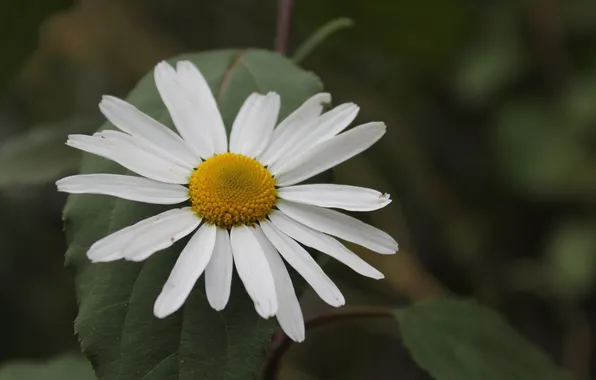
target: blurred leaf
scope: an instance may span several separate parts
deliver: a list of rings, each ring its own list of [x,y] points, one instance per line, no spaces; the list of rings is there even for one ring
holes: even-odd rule
[[[6,85],[15,75],[15,73],[27,56],[35,48],[39,34],[39,26],[46,17],[56,11],[67,7],[72,4],[72,0],[24,0],[20,1],[4,1],[0,2],[0,44],[3,48],[3,60],[2,67],[0,71],[0,92],[4,91]]]
[[[141,263],[121,261],[103,264],[90,264],[85,255],[89,246],[104,236],[160,211],[163,207],[142,204],[110,197],[86,195],[70,195],[64,213],[69,246],[67,260],[76,270],[76,285],[80,307],[75,327],[80,337],[83,349],[90,358],[99,377],[104,380],[145,380],[173,378],[188,379],[253,379],[260,369],[270,335],[276,328],[275,319],[264,320],[255,312],[253,303],[246,294],[239,280],[235,278],[230,301],[224,312],[216,312],[208,305],[202,287],[197,286],[180,311],[165,319],[157,319],[152,313],[153,305],[183,245],[183,241]],[[243,101],[252,91],[265,92],[271,90],[278,92],[283,100],[280,117],[284,117],[314,93],[321,91],[323,85],[316,76],[300,69],[287,59],[269,52],[256,50],[227,50],[181,56],[171,60],[190,59],[200,68],[210,85],[217,99],[226,125],[230,126]],[[155,87],[152,71],[144,77],[126,99],[146,113],[172,127],[172,123]],[[86,155],[83,160],[81,173],[109,172],[114,173],[127,173],[125,169],[116,164],[92,155]],[[113,128],[109,123],[102,128]]]
[[[557,294],[565,296],[582,296],[588,294],[595,284],[596,272],[596,223],[592,222],[577,222],[565,223],[554,232],[547,251],[547,259],[546,264],[553,291]]]
[[[525,67],[523,51],[519,45],[516,38],[509,33],[502,36],[498,39],[493,41],[485,41],[464,56],[458,68],[455,78],[455,87],[461,99],[472,103],[484,103],[499,90],[513,82],[523,71]]]
[[[574,128],[581,136],[592,137],[596,136],[596,128],[593,127],[596,125],[596,72],[591,74],[579,76],[570,85],[562,101],[562,106],[568,118],[570,126]]]
[[[461,56],[455,75],[455,88],[460,98],[468,102],[476,104],[484,104],[500,90],[514,82],[524,71],[527,65],[526,52],[521,44],[515,25],[517,18],[511,6],[504,3],[498,3],[487,7],[484,21],[481,17],[477,38],[472,47]]]
[[[0,370],[0,380],[95,380],[96,378],[89,363],[82,356],[65,355],[47,362],[17,362],[3,366]]]
[[[57,179],[63,174],[77,171],[79,167],[81,158],[80,152],[65,145],[68,134],[73,132],[84,133],[97,126],[97,122],[77,120],[78,121],[65,121],[61,123],[34,128],[20,135],[15,136],[7,140],[0,148],[0,187],[35,185],[41,185]]]
[[[410,351],[415,361],[437,380],[501,380],[505,379],[518,380],[561,380],[567,378],[544,354],[514,331],[499,314],[472,301],[445,298],[419,303],[396,311],[395,315],[399,322],[404,343]]]
[[[596,192],[596,161],[587,148],[582,144],[586,141],[574,138],[574,134],[568,128],[564,118],[556,110],[538,102],[519,101],[508,105],[503,109],[498,117],[496,128],[496,156],[505,180],[519,190],[528,194],[547,198],[564,196],[576,198],[581,195],[592,201]]]
[[[57,178],[62,174],[68,172],[75,172],[78,168],[81,156],[79,152],[65,145],[66,135],[61,131],[54,129],[34,129],[22,135],[9,139],[0,149],[0,186],[5,187],[23,185],[37,185],[46,183]]]

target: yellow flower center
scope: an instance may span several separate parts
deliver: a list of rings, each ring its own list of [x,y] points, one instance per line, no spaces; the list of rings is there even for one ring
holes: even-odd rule
[[[207,222],[225,228],[230,228],[235,225],[251,225],[266,217],[275,204],[277,195],[274,178],[264,166],[252,158],[240,154],[230,153],[225,153],[212,157],[201,163],[193,173],[189,182],[189,194],[193,211]]]

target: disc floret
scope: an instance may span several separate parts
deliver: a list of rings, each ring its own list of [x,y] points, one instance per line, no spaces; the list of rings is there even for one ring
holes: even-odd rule
[[[265,218],[275,205],[277,194],[274,177],[262,164],[250,157],[234,153],[224,153],[212,157],[200,164],[193,173],[189,182],[189,193],[193,211],[207,222],[228,229],[235,225],[252,225]]]

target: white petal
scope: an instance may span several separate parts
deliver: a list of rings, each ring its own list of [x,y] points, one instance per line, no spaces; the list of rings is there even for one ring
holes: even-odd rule
[[[295,221],[277,210],[273,210],[269,215],[271,222],[284,233],[306,246],[313,248],[330,256],[351,268],[356,272],[364,276],[376,279],[380,279],[384,278],[383,274],[366,262],[335,239],[331,237]]]
[[[170,156],[163,154],[163,150],[140,138],[119,131],[111,130],[105,130],[93,134],[93,136],[104,140],[118,150],[118,154],[122,155],[126,152],[147,157],[158,168],[178,174],[186,179],[191,175],[194,169],[202,160],[196,159],[194,167],[184,163],[180,163],[176,159],[172,159]]]
[[[156,252],[166,249],[195,230],[199,226],[201,219],[189,208],[185,208],[186,212],[182,213],[166,223],[155,224],[146,228],[144,232],[144,236],[130,240],[122,250],[122,255],[124,259],[131,261],[142,261],[146,259]]]
[[[273,274],[279,307],[276,316],[282,328],[289,337],[293,340],[299,342],[303,341],[305,337],[305,329],[303,315],[290,277],[281,257],[264,234],[260,227],[256,226],[254,234],[264,252]]]
[[[160,151],[162,155],[192,168],[198,164],[198,159],[186,145],[181,137],[168,128],[125,101],[111,96],[103,96],[99,106],[101,111],[111,123],[121,130],[147,142]]]
[[[151,154],[136,146],[123,141],[101,137],[103,136],[70,135],[66,144],[75,148],[109,159],[142,176],[162,182],[178,184],[186,184],[192,171],[186,170],[174,163],[168,162],[161,158]]]
[[[188,172],[192,172],[194,168],[201,162],[200,158],[195,159],[193,164],[186,163],[173,156],[168,154],[161,148],[142,138],[118,131],[114,130],[106,130],[94,133],[94,137],[105,139],[112,144],[117,144],[123,148],[121,149],[139,149],[158,160],[160,160],[163,164],[178,168],[181,171]]]
[[[177,66],[178,80],[190,95],[190,102],[194,108],[197,123],[201,125],[202,130],[208,131],[212,139],[214,148],[214,153],[218,154],[226,152],[228,148],[227,141],[227,135],[224,124],[215,99],[207,82],[197,67],[189,61],[178,61]]]
[[[239,153],[251,157],[255,157],[262,153],[266,147],[269,141],[279,113],[280,105],[280,99],[279,95],[270,91],[267,95],[251,94],[247,99],[241,108],[233,124],[230,140],[230,151],[234,153]]]
[[[239,110],[232,127],[230,134],[230,138],[229,151],[234,152],[238,149],[241,143],[241,133],[243,133],[243,127],[250,115],[254,110],[258,108],[259,104],[263,101],[264,96],[260,94],[256,93],[251,93],[244,102]]]
[[[219,311],[224,309],[229,299],[231,289],[233,266],[233,257],[229,233],[226,229],[221,228],[217,228],[216,241],[213,255],[207,266],[205,276],[205,288],[208,301],[212,308]]]
[[[181,209],[173,209],[140,221],[133,225],[126,227],[107,236],[97,241],[91,246],[87,252],[87,257],[93,262],[104,262],[117,260],[123,258],[122,254],[124,247],[132,240],[137,239],[144,239],[146,232],[156,225],[168,224],[173,220],[188,212],[186,207]]]
[[[277,186],[286,186],[295,184],[327,170],[343,162],[367,149],[377,141],[384,135],[386,128],[383,123],[375,122],[359,126],[351,130],[341,134],[321,143],[299,155],[290,165],[285,166],[281,172],[274,173]]]
[[[347,103],[336,107],[328,112],[320,116],[313,121],[304,126],[299,134],[295,134],[287,143],[287,147],[279,157],[270,166],[270,171],[274,174],[282,172],[286,166],[291,165],[294,160],[303,152],[312,148],[318,144],[331,138],[347,128],[355,118],[359,111],[359,107],[352,103]]]
[[[182,202],[189,198],[188,189],[182,185],[164,183],[140,177],[123,175],[105,174],[87,174],[70,176],[57,181],[56,184],[59,191],[78,194],[101,194],[114,196],[129,200],[157,204],[174,204]]]
[[[114,147],[106,141],[98,138],[97,136],[91,136],[79,134],[73,134],[68,136],[66,144],[77,149],[83,150],[83,151],[97,155],[110,160],[115,161],[115,157],[118,153]]]
[[[264,318],[268,318],[275,315],[278,309],[277,299],[274,280],[269,265],[261,247],[256,238],[253,234],[252,229],[246,226],[234,226],[231,231],[230,238],[235,267],[249,295],[255,304],[256,311]]]
[[[155,82],[161,97],[168,110],[177,129],[191,150],[204,159],[212,156],[214,152],[213,142],[208,130],[205,130],[203,125],[200,124],[196,115],[196,110],[178,80],[178,73],[167,62],[163,61],[156,65],[154,72]]]
[[[390,254],[395,253],[398,249],[398,244],[390,235],[357,219],[333,210],[312,206],[294,203],[280,199],[277,204],[278,209],[291,218],[313,229],[365,247],[373,251],[383,254]]]
[[[332,306],[337,307],[342,306],[345,302],[344,298],[339,289],[324,272],[308,252],[292,239],[280,231],[269,221],[267,220],[261,222],[261,226],[265,234],[269,240],[275,247],[286,261],[306,280],[320,297],[326,302]]]
[[[215,243],[216,235],[216,227],[207,224],[203,224],[190,240],[182,251],[175,264],[163,288],[154,305],[154,315],[159,318],[165,318],[179,309],[184,303],[194,287],[194,285],[205,269],[212,255]]]
[[[270,141],[266,149],[258,158],[259,162],[266,166],[277,160],[290,146],[290,142],[302,134],[304,127],[317,118],[323,110],[323,106],[331,102],[331,96],[327,93],[319,93],[306,100],[302,105],[280,123],[274,130]]]
[[[299,185],[278,189],[278,195],[280,198],[295,202],[330,208],[338,208],[353,211],[373,211],[387,206],[391,201],[389,194],[383,194],[375,190],[361,187],[332,184],[307,184],[305,185]]]

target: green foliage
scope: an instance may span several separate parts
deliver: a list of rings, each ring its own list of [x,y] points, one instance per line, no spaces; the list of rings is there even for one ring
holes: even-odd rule
[[[593,221],[587,222],[574,221],[564,223],[556,229],[551,239],[546,259],[546,269],[553,293],[565,297],[586,296],[592,290],[595,283],[596,265],[596,225]]]
[[[338,13],[353,20],[358,27],[352,32],[343,34],[346,51],[351,50],[356,46],[368,55],[381,54],[383,64],[389,64],[394,69],[402,65],[419,75],[434,74],[442,69],[452,53],[461,45],[462,39],[469,37],[469,26],[474,7],[464,1],[424,0],[400,0],[396,1],[374,0],[365,2],[358,0],[345,0],[341,2],[337,1],[305,3],[296,8],[296,18],[306,20],[311,26],[309,31],[337,17]],[[368,62],[374,62],[379,57],[366,60]]]
[[[566,378],[558,368],[539,350],[520,336],[495,312],[474,302],[461,299],[439,299],[412,305],[396,311],[395,315],[399,322],[403,340],[416,362],[437,380],[504,380],[562,380]]]
[[[596,170],[594,158],[583,140],[574,135],[567,125],[563,116],[557,109],[536,101],[515,101],[505,106],[498,117],[496,128],[496,136],[497,158],[506,182],[525,193],[544,198],[567,196],[581,196],[592,200],[596,185],[594,177]]]
[[[305,41],[297,48],[293,56],[293,60],[298,63],[302,62],[305,59],[322,43],[333,34],[343,29],[349,28],[354,25],[353,20],[346,18],[339,18],[330,21],[319,28]]]
[[[103,264],[90,264],[85,256],[88,247],[102,237],[160,211],[161,207],[141,204],[110,197],[84,195],[79,196],[71,195],[66,205],[64,215],[69,246],[66,261],[75,268],[75,279],[80,308],[75,327],[80,337],[82,348],[92,361],[96,373],[102,380],[203,379],[254,379],[262,363],[269,336],[277,328],[274,320],[264,320],[257,315],[239,280],[235,277],[230,301],[223,313],[212,310],[206,301],[201,284],[197,286],[182,310],[161,321],[152,315],[152,306],[185,242],[181,242],[164,252],[159,252],[143,263],[119,262]],[[322,89],[322,84],[315,75],[301,70],[290,61],[270,52],[254,50],[239,51],[227,50],[197,54],[185,55],[171,60],[189,59],[199,67],[208,81],[217,99],[226,125],[230,126],[244,99],[252,92],[278,91],[283,99],[280,117],[285,117],[311,95]],[[153,74],[148,73],[126,99],[147,113],[172,128],[172,123],[154,85]],[[113,173],[125,173],[124,169],[113,163],[98,157],[85,155],[81,169],[82,173],[108,172]],[[102,128],[113,128],[109,123]]]
[[[94,380],[96,379],[88,362],[82,357],[70,355],[66,355],[53,359],[47,362],[17,362],[6,365],[0,368],[0,380]]]
[[[562,107],[567,117],[568,125],[580,135],[592,138],[596,135],[593,127],[596,120],[596,107],[594,107],[596,94],[596,73],[590,72],[580,76],[571,83],[569,89],[566,93],[562,103]]]
[[[62,175],[76,172],[80,166],[81,153],[65,145],[68,133],[84,133],[99,125],[91,120],[65,121],[55,125],[49,125],[38,127],[11,138],[0,146],[0,188],[14,186],[41,185],[57,179]]]
[[[464,54],[459,64],[455,78],[455,88],[461,98],[471,103],[484,104],[501,89],[513,83],[523,72],[526,67],[526,61],[525,52],[520,45],[519,39],[507,25],[501,25],[502,21],[495,27],[496,31],[487,36],[482,36],[485,40],[480,40],[470,51]]]
[[[351,307],[372,304],[376,292],[385,295],[384,305],[429,295],[436,280],[454,292],[485,296],[508,307],[518,327],[531,332],[551,352],[563,352],[579,375],[589,370],[589,335],[565,315],[576,312],[591,321],[595,313],[582,301],[593,296],[593,208],[596,192],[596,161],[593,156],[596,119],[596,25],[594,0],[573,0],[558,2],[496,2],[384,0],[334,0],[327,2],[302,2],[294,8],[292,43],[303,41],[319,26],[340,15],[354,19],[358,27],[333,36],[307,59],[308,67],[321,74],[336,102],[353,101],[361,106],[360,121],[384,120],[390,131],[369,153],[342,165],[353,183],[338,175],[338,182],[377,188],[391,193],[395,200],[387,209],[372,214],[371,223],[397,236],[407,252],[403,255],[379,256],[357,250],[388,277],[376,282],[345,272],[346,282],[338,284]],[[9,107],[7,120],[54,120],[67,114],[96,112],[100,94],[123,94],[156,60],[180,51],[198,51],[223,44],[269,46],[273,40],[275,2],[237,2],[197,1],[89,0],[45,24],[38,52],[31,58]],[[92,196],[81,196],[67,232],[79,239],[77,230],[94,237],[72,245],[69,260],[76,265],[81,311],[77,329],[104,379],[117,378],[120,365],[128,372],[166,359],[149,377],[178,378],[176,358],[166,355],[191,352],[190,331],[181,329],[200,318],[211,352],[198,351],[196,357],[218,369],[225,344],[213,337],[224,334],[224,320],[210,309],[202,309],[201,284],[184,312],[158,324],[151,315],[151,305],[176,256],[175,250],[158,254],[153,268],[125,263],[86,265],[85,248],[96,238],[154,212],[154,208]],[[17,203],[11,198],[3,199],[4,230],[1,275],[3,339],[0,356],[41,355],[62,346],[53,341],[72,338],[70,317],[66,318],[53,291],[62,262],[62,236],[54,208],[63,195],[47,185],[50,194],[26,199]],[[293,345],[288,356],[300,350],[304,358],[284,357],[283,368],[300,372],[280,379],[355,379],[385,377],[416,378],[392,350],[398,345],[390,327],[358,341],[358,330],[342,321],[329,329],[311,329],[304,344]],[[0,86],[12,78],[38,35],[35,12],[57,1],[28,0],[0,4],[0,24],[7,54],[0,77]],[[257,323],[253,310],[238,297],[244,292],[236,280],[231,309],[224,312],[225,322]],[[306,316],[326,313],[315,294],[310,302],[300,299]],[[264,345],[254,344],[256,356],[248,356],[248,367],[258,361]],[[117,211],[110,227],[104,209]],[[131,297],[135,305],[126,319],[126,304]],[[134,293],[129,290],[141,270],[142,274]],[[515,276],[526,280],[532,286],[519,286]],[[273,323],[259,321],[265,326],[254,335],[272,327]],[[155,281],[154,289],[141,286],[142,282]],[[122,216],[129,207],[137,216]],[[368,324],[377,329],[380,323],[376,319]],[[487,340],[479,333],[479,348]],[[406,263],[411,252],[414,268]],[[101,170],[118,171],[107,164]],[[126,269],[132,277],[124,284]],[[522,268],[512,277],[511,268]]]

